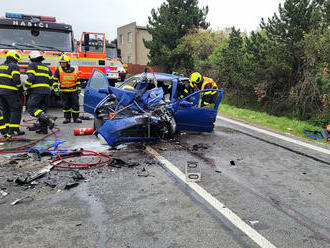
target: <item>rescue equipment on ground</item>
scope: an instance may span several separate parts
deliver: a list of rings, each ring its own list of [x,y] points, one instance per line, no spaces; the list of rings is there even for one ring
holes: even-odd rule
[[[310,137],[317,140],[325,140],[326,142],[330,142],[330,133],[329,128],[330,130],[329,124],[326,129],[323,129],[319,131],[313,130],[308,130],[304,129],[305,134],[306,134]]]

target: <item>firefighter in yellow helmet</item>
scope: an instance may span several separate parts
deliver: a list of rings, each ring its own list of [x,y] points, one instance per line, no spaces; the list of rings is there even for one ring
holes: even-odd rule
[[[54,84],[54,88],[56,91],[56,87],[60,92],[62,101],[64,117],[65,119],[62,123],[66,124],[71,122],[71,117],[73,118],[73,122],[77,123],[81,123],[83,121],[79,117],[79,94],[81,91],[81,85],[78,79],[78,74],[75,68],[70,66],[70,57],[66,55],[62,55],[59,60],[60,66],[55,72],[54,77],[55,82]]]
[[[52,75],[51,71],[46,64],[42,62],[45,59],[40,51],[32,51],[29,56],[31,62],[28,67],[26,73],[27,71],[28,78],[25,83],[27,90],[28,99],[27,102],[27,110],[31,116],[38,118],[38,123],[32,129],[31,127],[30,131],[36,130],[35,131],[40,134],[48,134],[48,128],[52,130],[55,124],[56,117],[46,114],[47,109],[50,101],[51,88],[53,83]]]
[[[191,74],[190,78],[189,85],[186,86],[184,90],[184,96],[191,94],[196,91],[210,89],[218,89],[217,85],[212,78],[210,78],[203,76],[198,72],[195,72]],[[201,106],[206,106],[212,103],[214,103],[214,95],[218,92],[214,91],[204,93],[202,99]]]
[[[21,61],[21,56],[16,50],[11,50],[6,53],[6,61],[0,65],[0,107],[2,114],[0,120],[0,131],[4,136],[5,138],[9,138],[12,136],[24,135],[25,133],[19,129],[20,125],[22,111],[23,101],[23,88],[20,79],[20,72],[17,63]]]

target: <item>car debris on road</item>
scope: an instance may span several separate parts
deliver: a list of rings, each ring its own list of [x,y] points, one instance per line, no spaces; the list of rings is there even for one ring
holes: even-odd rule
[[[35,199],[31,196],[26,196],[21,198],[14,200],[16,201],[11,202],[11,204],[12,206],[17,204],[20,203],[21,203],[28,200],[31,201]]]

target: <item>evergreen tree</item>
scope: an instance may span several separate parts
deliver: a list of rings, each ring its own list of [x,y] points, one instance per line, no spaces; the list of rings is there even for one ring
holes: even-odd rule
[[[315,65],[311,65],[310,60],[306,55],[306,44],[305,40],[308,35],[316,30],[321,34],[329,28],[329,0],[286,0],[283,6],[279,4],[279,15],[275,14],[272,18],[268,18],[268,22],[262,21],[260,26],[266,32],[267,40],[265,67],[265,74],[263,86],[269,96],[275,104],[281,102],[283,104],[276,104],[277,108],[287,108],[291,105],[292,111],[300,117],[308,119],[311,115],[311,109],[317,109],[316,105],[320,104],[320,92],[316,86],[315,81]],[[319,39],[317,36],[312,37]]]
[[[198,6],[198,0],[168,0],[162,4],[158,10],[152,9],[147,28],[148,32],[152,35],[152,40],[148,41],[144,41],[146,48],[150,49],[149,54],[150,64],[162,66],[167,72],[172,72],[175,67],[182,64],[187,60],[191,60],[190,56],[187,57],[187,55],[180,45],[181,43],[181,38],[189,32],[189,30],[201,28],[205,29],[210,25],[205,21],[208,11],[208,7],[203,7],[201,10]]]

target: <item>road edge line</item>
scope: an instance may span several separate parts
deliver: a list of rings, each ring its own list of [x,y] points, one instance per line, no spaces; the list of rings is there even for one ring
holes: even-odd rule
[[[277,248],[273,244],[260,234],[254,229],[242,220],[241,218],[228,208],[195,182],[187,182],[184,174],[174,165],[162,156],[155,150],[149,146],[146,146],[146,151],[151,155],[157,159],[161,164],[175,176],[192,189],[201,197],[208,202],[211,206],[225,217],[235,226],[248,236],[252,240],[262,248]]]
[[[329,154],[330,156],[330,150],[320,147],[309,144],[292,138],[286,137],[282,135],[266,130],[249,125],[235,120],[221,116],[217,116],[217,119],[221,119],[234,124],[253,130],[270,136],[275,137],[282,140],[298,145],[327,154]]]

